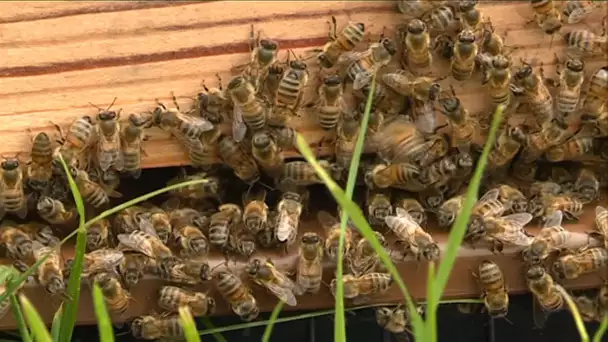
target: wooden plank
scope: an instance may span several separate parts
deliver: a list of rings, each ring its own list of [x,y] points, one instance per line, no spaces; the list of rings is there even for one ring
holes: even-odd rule
[[[503,271],[510,294],[528,293],[521,262],[520,249],[506,247],[503,254],[493,254],[483,247],[473,248],[462,246],[445,291],[443,299],[466,298],[478,298],[481,293],[475,278],[471,274],[483,260],[490,259],[497,263]],[[158,288],[166,283],[158,279],[146,278],[130,290],[133,297],[128,310],[123,316],[113,318],[114,322],[127,321],[137,316],[162,311],[156,304]],[[411,295],[418,300],[424,300],[426,295],[427,266],[425,262],[418,263],[410,257],[403,260],[398,257],[398,252],[394,251],[394,261]],[[51,297],[38,285],[24,287],[24,292],[32,302],[46,322],[50,323],[61,301],[60,297]],[[594,205],[589,205],[578,222],[564,225],[572,234],[567,247],[576,248],[589,244],[587,233],[594,220]],[[294,307],[285,306],[283,310],[320,310],[333,308],[334,300],[327,287],[323,287],[318,294],[298,297],[298,305]],[[252,256],[264,259],[270,257],[278,268],[287,271],[294,271],[297,264],[297,246],[294,245],[286,256],[273,251],[261,251]],[[96,324],[89,285],[82,284],[79,306],[78,324]],[[585,289],[598,287],[603,281],[600,273],[591,273],[574,280],[565,281],[563,285],[570,289]],[[268,291],[255,285],[250,285],[262,312],[271,312],[277,301]],[[207,291],[216,298],[217,307],[215,315],[225,315],[232,314],[226,302],[221,299],[211,282],[196,287],[197,290]],[[403,303],[403,297],[397,286],[392,286],[388,292],[373,298],[373,304]],[[300,224],[300,232],[314,231],[323,234],[312,213]],[[430,230],[439,245],[441,252],[445,252],[448,235],[445,231]],[[13,315],[7,314],[0,321],[0,330],[15,329],[16,325]],[[224,256],[213,250],[208,260],[212,267],[224,262]],[[73,242],[63,247],[63,258],[72,258],[74,254],[74,246]],[[324,272],[324,281],[327,285],[334,276],[334,268],[328,267]],[[240,261],[231,269],[242,272],[244,263]],[[536,235],[539,231],[539,227],[529,227],[528,232]],[[247,279],[246,275],[242,273],[242,278]]]
[[[392,2],[353,2],[349,1],[301,2],[248,3],[212,1],[199,3],[151,2],[55,3],[51,6],[43,3],[6,3],[0,16],[0,51],[4,52],[0,70],[0,99],[3,105],[0,111],[0,128],[3,138],[0,154],[7,155],[28,151],[30,143],[29,127],[33,132],[53,130],[50,121],[64,126],[84,114],[93,115],[97,112],[88,102],[103,106],[118,97],[117,105],[125,114],[152,109],[155,99],[168,101],[171,90],[180,97],[180,105],[188,106],[192,96],[201,91],[200,82],[204,79],[212,86],[218,73],[226,84],[232,76],[231,68],[248,60],[247,43],[250,25],[254,24],[266,36],[278,40],[284,53],[291,48],[298,54],[307,55],[312,47],[320,47],[327,39],[327,22],[332,14],[342,26],[349,20],[364,22],[372,40],[384,29],[391,36],[394,25],[403,22],[403,16],[396,13]],[[553,41],[533,24],[525,26],[527,18],[517,13],[530,13],[527,3],[503,3],[481,4],[484,15],[491,17],[497,31],[506,33],[506,44],[520,48],[513,53],[514,62],[521,57],[543,63],[548,74],[553,73],[553,51],[562,55],[564,42],[557,36]],[[177,142],[158,129],[150,129],[151,140],[146,143],[147,157],[142,161],[145,168],[181,165],[188,163],[186,155]],[[488,113],[490,107],[483,88],[476,77],[462,84],[447,79],[444,85],[453,84],[466,107],[473,113]],[[309,113],[303,113],[302,118],[293,121],[293,125],[312,143],[318,141],[322,133],[311,120]],[[588,73],[592,72],[604,63],[600,58],[588,63]],[[447,62],[438,62],[436,74],[446,74]],[[595,15],[585,23],[599,23],[601,15]],[[313,80],[307,96],[313,96],[315,89]]]

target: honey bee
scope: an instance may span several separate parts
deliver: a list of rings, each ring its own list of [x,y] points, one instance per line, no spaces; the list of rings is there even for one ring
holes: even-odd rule
[[[42,219],[51,224],[59,225],[69,223],[77,217],[77,212],[75,207],[71,207],[70,209],[66,209],[64,204],[60,201],[47,196],[43,196],[39,198],[36,206],[38,213]]]
[[[268,175],[275,179],[279,177],[283,169],[284,161],[284,157],[282,152],[267,132],[256,132],[252,138],[252,153],[253,157],[257,162],[260,168]]]
[[[296,306],[297,302],[295,295],[301,294],[301,290],[298,285],[291,280],[286,274],[276,269],[273,263],[269,260],[264,262],[261,260],[256,258],[249,261],[246,267],[246,271],[249,276],[255,283],[265,288],[274,294],[278,298],[286,304],[292,306]]]
[[[515,213],[526,212],[528,205],[528,201],[524,194],[518,189],[509,185],[501,184],[496,187],[499,193],[498,199],[503,205],[505,209],[505,212],[511,212]]]
[[[563,215],[561,211],[557,211],[548,218],[540,232],[532,240],[531,244],[522,251],[522,254],[525,262],[529,265],[540,265],[551,253],[563,248],[570,238],[570,232],[562,227],[562,219]]]
[[[325,253],[332,262],[334,262],[338,259],[339,249],[340,223],[337,218],[325,211],[319,211],[317,214],[317,219],[326,232],[326,237],[324,245],[324,249]],[[347,255],[350,253],[353,237],[353,232],[348,226],[345,230],[343,249],[343,255]]]
[[[314,107],[317,122],[322,129],[327,131],[332,130],[336,127],[342,113],[347,106],[343,98],[342,79],[337,75],[330,75],[325,77],[322,84],[318,90],[318,100],[306,106],[310,107]]]
[[[593,201],[599,198],[599,193],[600,183],[594,171],[588,168],[581,168],[578,174],[573,186],[573,190],[579,200],[585,204]]]
[[[532,21],[536,22],[539,27],[547,34],[552,35],[562,29],[561,15],[560,11],[556,8],[554,0],[530,0],[531,6],[534,12],[534,18]]]
[[[550,123],[555,117],[553,102],[553,98],[550,91],[544,83],[544,75],[541,67],[540,73],[535,73],[531,65],[524,63],[516,72],[513,78],[515,85],[523,90],[523,95],[528,101],[528,103],[536,121],[537,126],[541,127],[548,123]]]
[[[250,154],[243,150],[241,146],[236,141],[230,137],[226,136],[219,141],[219,151],[221,159],[229,166],[232,168],[236,176],[248,184],[252,184],[258,181],[260,176],[257,165],[254,159]]]
[[[376,272],[381,272],[385,271],[384,265],[381,262],[376,251],[371,245],[368,240],[363,237],[357,241],[347,259],[349,269],[353,275],[358,276],[369,273]],[[373,232],[382,247],[386,248],[387,244],[386,240],[382,234],[376,231]]]
[[[290,112],[296,115],[301,103],[303,91],[307,84],[310,77],[306,63],[299,60],[296,60],[288,62],[288,67],[283,74],[281,81],[279,83],[275,98],[275,108],[271,124],[280,126],[284,124],[286,119],[283,113]]]
[[[367,170],[364,176],[364,180],[369,189],[382,189],[390,187],[416,192],[424,190],[427,186],[421,182],[421,169],[415,165],[408,163],[397,163],[388,165],[382,164],[375,165],[369,170]]]
[[[156,259],[163,259],[161,258],[172,256],[171,250],[164,244],[162,242],[156,233],[153,229],[146,229],[146,231],[137,230],[127,234],[118,234],[117,238],[124,249],[136,251],[146,255],[151,258]]]
[[[29,234],[33,240],[38,242],[44,246],[55,247],[60,244],[60,240],[54,233],[50,226],[34,221],[18,225],[18,228],[25,232]]]
[[[601,206],[597,206],[595,210],[595,229],[597,229],[589,234],[592,236],[600,239],[604,245],[604,246],[608,246],[608,210]]]
[[[103,248],[91,252],[85,253],[84,258],[82,275],[87,278],[90,275],[95,273],[104,272],[109,270],[113,270],[120,264],[124,257],[124,253],[122,251],[115,249]]]
[[[277,205],[276,223],[275,232],[276,237],[279,242],[285,244],[286,248],[294,243],[298,232],[299,223],[303,208],[303,203],[305,200],[302,195],[294,191],[287,191],[282,194],[281,199]]]
[[[281,188],[292,186],[307,186],[315,184],[320,184],[324,183],[316,173],[312,165],[305,161],[290,161],[283,164],[282,178],[280,184]],[[324,160],[320,160],[319,163],[335,180],[340,179],[343,169],[336,164]]]
[[[242,210],[237,204],[223,204],[217,209],[220,210],[211,216],[209,230],[209,241],[213,246],[224,247],[227,245],[231,228],[235,225],[239,223],[242,217]]]
[[[576,160],[576,159],[590,154],[594,150],[595,144],[593,137],[584,135],[577,135],[556,146],[551,147],[545,151],[544,155],[547,160],[552,162],[556,162],[568,160]]]
[[[256,252],[257,248],[254,234],[250,233],[243,225],[239,225],[236,229],[231,230],[227,247],[227,252],[234,253],[249,258]]]
[[[124,253],[124,256],[118,266],[118,271],[122,278],[125,284],[129,287],[136,285],[143,277],[147,270],[151,267],[153,263],[152,259],[145,255],[137,252],[130,253]]]
[[[593,1],[579,0],[568,0],[564,6],[563,4],[562,10],[563,18],[568,20],[566,20],[568,24],[575,24],[581,22],[597,8],[601,5],[597,4],[593,4]]]
[[[427,215],[425,209],[419,201],[414,198],[409,198],[405,196],[402,196],[397,199],[395,203],[395,207],[401,208],[407,212],[420,226],[426,226],[427,219]]]
[[[378,189],[374,190],[370,189],[367,189],[366,194],[366,201],[367,217],[371,225],[376,226],[380,226],[384,225],[385,219],[388,215],[391,215],[393,211],[393,207],[391,203],[391,194],[389,190],[383,189]]]
[[[96,135],[97,141],[97,148],[96,155],[99,167],[104,172],[112,168],[118,171],[122,171],[124,164],[124,158],[122,153],[121,144],[120,124],[119,121],[120,111],[110,111],[109,108],[114,104],[115,98],[108,108],[104,110],[98,107],[99,111],[97,115]]]
[[[168,108],[163,104],[157,101],[157,106],[152,113],[155,123],[162,129],[169,132],[189,150],[194,149],[202,149],[203,147],[200,138],[203,133],[214,129],[213,124],[204,118],[185,114],[181,112],[177,103],[175,96],[172,97],[176,108]]]
[[[344,114],[337,127],[337,139],[335,143],[335,153],[336,163],[341,169],[347,170],[350,166],[352,160],[358,137],[360,133],[360,122],[353,117],[345,115]]]
[[[267,131],[278,146],[279,148],[283,149],[287,148],[291,148],[295,146],[296,134],[296,130],[292,127],[268,127]]]
[[[453,56],[451,64],[450,72],[453,78],[458,81],[464,81],[469,79],[475,69],[475,63],[476,57],[479,51],[479,48],[476,42],[476,37],[473,31],[469,29],[463,29],[458,35],[454,45]]]
[[[320,236],[313,232],[307,232],[302,235],[299,248],[299,259],[296,282],[303,293],[310,293],[315,294],[320,290],[322,279],[323,267],[322,263],[323,259],[323,242]]]
[[[550,181],[540,182],[542,181],[538,181],[531,184],[528,190],[528,194],[529,198],[533,200],[538,198],[542,198],[548,196],[555,196],[561,193],[563,189],[561,185],[557,183]]]
[[[544,220],[549,217],[555,212],[559,210],[563,212],[564,217],[569,220],[577,219],[583,212],[583,207],[584,205],[580,199],[571,195],[563,194],[564,195],[548,196],[541,198],[537,201],[531,201],[530,210],[528,211],[537,217],[541,217]]]
[[[499,318],[504,317],[508,314],[509,297],[503,273],[499,266],[495,262],[488,260],[484,260],[478,267],[477,274],[473,274],[478,280],[483,290],[483,294],[482,296],[486,308],[489,314],[493,318]]]
[[[113,227],[117,233],[130,233],[137,230],[141,230],[142,225],[146,224],[145,220],[146,212],[144,208],[140,206],[135,205],[124,209],[118,212],[114,218]]]
[[[349,22],[347,26],[338,34],[336,34],[337,24],[335,17],[332,15],[332,22],[330,26],[329,37],[329,41],[324,46],[322,50],[317,56],[319,63],[322,68],[332,68],[338,61],[342,54],[352,51],[363,39],[365,35],[365,24],[361,23]]]
[[[450,143],[450,136],[447,134],[441,133],[438,133],[427,136],[427,141],[434,143],[430,146],[425,155],[420,161],[419,167],[425,167],[434,162],[445,157],[449,153],[451,148]]]
[[[243,74],[247,76],[253,84],[256,89],[261,89],[262,87],[261,83],[265,78],[268,73],[268,69],[276,62],[279,49],[279,45],[276,41],[268,39],[260,39],[260,30],[255,38],[252,24],[250,33],[249,45],[251,53],[249,64]]]
[[[218,124],[221,123],[232,105],[231,100],[228,95],[224,90],[222,84],[222,80],[217,74],[218,82],[218,88],[208,88],[203,80],[201,84],[205,92],[199,92],[196,97],[191,111],[203,118],[214,124]]]
[[[232,311],[243,320],[248,322],[253,320],[259,316],[259,307],[257,306],[257,302],[251,291],[238,276],[231,272],[227,271],[219,271],[214,276],[216,288],[221,295],[228,303],[231,307]]]
[[[249,191],[243,194],[243,205],[244,207],[242,220],[246,227],[252,234],[256,234],[265,228],[268,222],[269,210],[268,206],[265,202],[267,193],[265,189],[261,188],[254,191]]]
[[[96,129],[91,117],[87,116],[84,116],[71,123],[65,136],[60,126],[55,125],[62,138],[62,144],[55,149],[54,155],[61,154],[66,163],[71,166],[82,168],[86,167],[90,158],[85,152],[96,140]]]
[[[220,180],[218,177],[210,175],[206,172],[200,172],[189,175],[187,175],[185,170],[182,169],[181,173],[176,177],[167,182],[167,186],[169,186],[183,182],[204,179],[205,182],[182,187],[169,191],[170,195],[185,199],[197,200],[204,199],[218,199],[222,196]]]
[[[605,268],[608,263],[608,251],[602,247],[586,247],[573,252],[567,252],[559,256],[552,266],[552,272],[560,279],[575,279],[584,274],[590,273]]]
[[[458,2],[458,19],[461,23],[462,29],[468,29],[472,31],[479,29],[482,23],[482,15],[481,11],[477,8],[478,0],[466,0]]]
[[[521,148],[527,141],[527,136],[519,126],[509,126],[500,133],[495,144],[488,157],[488,168],[489,170],[500,168],[508,164],[517,154]]]
[[[551,147],[559,145],[569,136],[568,125],[556,119],[552,119],[551,121],[544,124],[539,132],[528,135],[527,143],[522,152],[522,160],[529,162],[536,160],[540,155]]]
[[[199,227],[194,225],[196,218],[190,218],[175,217],[171,214],[171,225],[173,228],[173,238],[176,244],[180,249],[180,253],[182,257],[203,257],[208,254],[210,247],[210,241],[205,236]],[[210,226],[209,231],[210,238],[216,236],[215,231]],[[240,210],[238,214],[240,217]]]
[[[121,194],[111,189],[104,189],[101,185],[90,180],[89,175],[85,171],[74,168],[71,168],[70,172],[84,200],[96,208],[99,208],[108,205],[110,200],[108,196],[117,197],[121,197]]]
[[[206,293],[189,291],[175,286],[163,286],[159,291],[158,306],[170,312],[178,312],[180,307],[187,306],[189,309],[193,317],[211,316],[215,311],[215,306],[216,306],[214,298]]]
[[[556,73],[559,77],[558,80],[547,79],[547,81],[555,87],[559,89],[556,99],[556,110],[557,118],[565,122],[568,121],[569,116],[577,109],[581,94],[582,85],[584,80],[584,62],[579,59],[568,59],[565,64],[565,71],[560,71],[559,63],[556,67]]]
[[[401,304],[393,308],[385,307],[379,307],[375,309],[375,315],[377,324],[387,331],[395,335],[397,341],[407,342],[409,341],[408,328],[408,318],[406,310]]]
[[[597,35],[589,30],[583,29],[579,29],[577,30],[573,30],[564,34],[563,36],[567,46],[567,51],[569,56],[578,57],[586,57],[596,55],[608,55],[608,36],[605,32],[601,35]]]
[[[93,251],[98,249],[103,248],[108,246],[108,241],[110,226],[110,221],[106,219],[102,219],[92,224],[88,228],[86,232],[86,243],[87,251]]]
[[[379,156],[385,161],[389,161],[394,164],[411,162],[415,164],[424,157],[427,150],[432,146],[433,142],[427,142],[423,134],[419,131],[415,125],[403,118],[398,118],[392,121],[388,122],[372,137],[373,145],[377,148]]]
[[[269,67],[268,72],[265,78],[262,83],[264,88],[258,90],[258,93],[262,93],[261,95],[267,103],[275,103],[276,99],[277,91],[280,83],[283,77],[284,69],[279,63],[275,63]],[[278,126],[275,128],[284,128]]]
[[[44,191],[49,184],[53,175],[53,170],[52,166],[53,160],[53,146],[50,138],[46,133],[42,132],[36,135],[32,140],[31,155],[31,162],[27,165],[26,174],[28,185],[33,189],[39,191]]]
[[[151,117],[143,114],[131,114],[128,119],[128,123],[123,129],[121,133],[121,144],[123,160],[123,171],[127,172],[134,178],[139,178],[141,174],[141,159],[142,155],[146,155],[143,149],[143,142],[147,140],[148,136],[144,133],[144,128],[148,127],[151,123]]]
[[[93,275],[93,282],[97,283],[100,287],[105,299],[105,301],[109,311],[120,315],[124,314],[129,307],[131,296],[129,292],[123,287],[119,279],[115,273],[105,272],[101,272]]]
[[[407,68],[411,70],[423,70],[429,68],[432,62],[432,55],[430,50],[431,46],[431,39],[426,24],[421,20],[417,19],[413,19],[408,22],[406,29],[405,44],[401,63],[404,69]]]
[[[409,96],[418,101],[424,102],[436,100],[441,92],[441,87],[439,83],[436,83],[441,79],[434,79],[430,77],[420,77],[412,78],[408,76],[404,70],[398,70],[394,72],[385,74],[382,77],[385,84],[399,94],[405,96]]]
[[[153,264],[152,270],[163,279],[175,284],[186,285],[195,285],[211,279],[211,269],[208,263],[204,261],[191,259],[185,260],[175,257],[166,257]]]
[[[396,208],[396,216],[387,216],[385,220],[386,224],[394,233],[400,243],[405,244],[406,250],[412,252],[418,261],[423,258],[429,261],[438,260],[440,255],[439,247],[430,234],[425,231],[420,226],[408,213],[408,212],[400,208]]]
[[[467,237],[472,237],[473,239],[480,234],[484,235],[484,218],[489,217],[500,217],[505,213],[506,209],[501,201],[498,200],[500,194],[498,189],[491,189],[482,196],[473,207],[471,211],[471,220],[467,232]]]
[[[512,97],[511,86],[510,88],[512,76],[510,68],[512,64],[510,58],[503,55],[497,55],[491,58],[489,64],[485,70],[483,82],[487,85],[488,91],[493,104],[497,105],[502,104],[509,105]]]
[[[160,316],[156,316],[148,315],[135,318],[130,327],[132,335],[136,338],[151,340],[155,340],[164,338],[171,339],[183,339],[185,334],[182,325],[180,315]]]
[[[596,298],[592,298],[588,296],[572,296],[572,299],[574,302],[583,321],[586,322],[599,322],[603,317],[603,313],[600,313],[600,309]]]
[[[594,119],[599,119],[602,115],[601,113],[606,111],[608,106],[605,103],[608,98],[608,66],[605,66],[595,71],[590,78],[586,96],[585,97],[582,102],[582,117],[588,117]]]
[[[425,168],[423,168],[420,174],[420,182],[426,186],[431,186],[436,188],[440,188],[446,185],[455,175],[457,171],[458,166],[454,163],[454,158],[443,158],[437,161],[436,161]]]
[[[479,126],[477,122],[461,104],[460,100],[456,96],[453,87],[451,89],[453,96],[439,101],[443,107],[442,113],[448,118],[451,131],[451,145],[462,151],[468,151],[477,131],[479,130]]]
[[[458,214],[461,210],[465,199],[465,195],[461,194],[453,197],[442,203],[437,210],[436,213],[439,226],[446,228],[452,225],[456,218]]]
[[[454,27],[458,22],[458,14],[455,7],[449,3],[443,2],[436,2],[438,4],[442,3],[441,6],[437,6],[432,10],[428,12],[423,15],[422,20],[426,22],[429,30],[431,34],[442,33]],[[435,2],[434,0],[429,2]]]
[[[504,243],[520,247],[526,247],[530,245],[532,239],[523,228],[534,218],[530,213],[518,213],[500,217],[488,216],[482,218],[482,224],[484,232],[484,238],[492,244],[490,249],[493,253],[497,251],[502,252]]]
[[[361,89],[366,85],[371,83],[372,79],[376,74],[378,70],[388,64],[397,51],[393,42],[389,39],[383,38],[380,42],[371,44],[367,50],[362,52],[351,52],[342,54],[339,59],[338,64],[347,66],[346,71],[346,77],[353,81],[353,90]]]
[[[417,0],[397,0],[397,10],[402,13],[414,17],[419,18],[434,8],[439,7],[446,4],[446,1],[439,1]]]
[[[37,241],[33,241],[32,244],[34,259],[39,260],[49,254],[49,256],[40,266],[37,271],[37,281],[51,294],[58,294],[64,292],[66,287],[64,282],[63,267],[63,263],[61,259],[60,251],[54,247],[48,247],[43,245]]]
[[[8,213],[14,214],[23,220],[27,215],[28,211],[27,201],[29,196],[25,194],[24,183],[24,177],[22,168],[18,159],[10,157],[11,158],[5,158],[0,164],[0,220]]]
[[[348,274],[343,275],[344,291],[344,298],[353,300],[353,303],[357,304],[362,303],[368,300],[370,296],[382,293],[388,290],[392,286],[393,280],[392,276],[387,273],[368,273],[358,277]],[[337,280],[333,279],[330,284],[330,290],[335,297]]]
[[[236,77],[229,82],[228,87],[228,92],[234,104],[232,130],[234,141],[239,142],[243,140],[248,129],[254,132],[258,131],[264,128],[266,124],[268,108],[261,99],[256,96],[256,89],[254,85],[244,77]]]
[[[25,262],[32,260],[34,254],[32,237],[13,223],[9,221],[4,221],[0,227],[0,243],[5,247],[8,257],[14,260],[21,260]]]
[[[560,310],[563,306],[564,302],[562,295],[557,288],[558,284],[554,283],[553,278],[540,266],[532,266],[526,270],[526,274],[525,276],[528,287],[536,299],[534,302],[534,321],[538,327],[542,327],[547,317],[548,313]],[[536,305],[541,306],[538,310]]]

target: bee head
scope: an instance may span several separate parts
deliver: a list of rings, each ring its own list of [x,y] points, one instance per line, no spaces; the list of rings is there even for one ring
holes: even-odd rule
[[[503,55],[496,55],[492,60],[492,67],[498,69],[506,69],[510,68],[511,64],[511,59]]]
[[[260,39],[260,46],[265,50],[276,51],[278,48],[278,43],[274,41],[266,39],[262,39],[261,41]]]
[[[243,86],[245,83],[246,82],[244,78],[242,77],[235,77],[228,83],[227,88],[230,92],[231,91]]]
[[[522,80],[532,75],[533,72],[532,67],[530,64],[525,64],[517,70],[515,74],[515,78],[521,80]]]
[[[329,75],[331,76],[327,76],[324,80],[324,84],[327,86],[337,86],[341,84],[342,83],[341,78],[337,75]]]
[[[425,259],[431,261],[435,261],[439,259],[440,255],[440,250],[437,244],[435,243],[430,243],[425,247],[423,251],[423,255]]]
[[[103,121],[109,121],[114,120],[118,117],[118,113],[115,111],[107,111],[103,110],[105,111],[100,111],[97,116],[98,120]]]
[[[545,272],[542,266],[533,266],[529,268],[526,272],[526,278],[532,280],[538,280],[542,278],[544,276]],[[555,268],[556,263],[553,265]]]
[[[514,140],[519,143],[522,144],[526,142],[526,135],[520,126],[510,126],[507,131],[507,135]]]
[[[199,277],[202,281],[207,281],[211,279],[211,268],[208,263],[203,263],[201,266],[200,270]]]
[[[319,54],[317,58],[319,63],[322,68],[331,68],[334,64],[325,53],[323,53],[323,52]]]
[[[383,38],[381,41],[381,44],[385,49],[391,56],[396,54],[397,52],[396,46],[395,45],[393,41],[387,38]]]
[[[459,2],[459,8],[460,12],[467,12],[472,10],[477,6],[478,2],[478,0],[465,0]]]
[[[135,269],[128,269],[124,274],[124,280],[126,285],[130,287],[135,285],[138,283],[142,276],[141,272],[140,272]]]
[[[257,259],[252,259],[247,265],[246,269],[247,273],[251,276],[254,276],[258,274],[262,265],[262,261],[261,260],[256,258]]]
[[[445,111],[451,115],[455,115],[460,116],[460,112],[459,110],[461,105],[460,100],[456,97],[449,97],[444,99],[440,99],[439,102],[443,107]]]
[[[24,240],[20,242],[22,243],[17,244],[16,248],[17,250],[17,254],[22,257],[28,257],[32,255],[33,251],[33,246],[32,241],[28,240]]]
[[[256,245],[254,241],[241,241],[240,244],[239,249],[242,254],[247,257],[249,257],[255,253],[256,251]]]
[[[566,68],[572,71],[577,72],[582,72],[584,69],[584,63],[582,60],[578,59],[569,59],[566,63]]]
[[[469,44],[471,44],[475,42],[476,38],[475,34],[470,30],[463,30],[458,36],[458,41],[462,43]]]
[[[46,287],[46,290],[51,294],[56,294],[61,292],[65,290],[65,284],[63,280],[58,277],[53,277],[49,283]]]
[[[411,19],[407,26],[407,32],[413,34],[420,34],[422,33],[426,30],[426,26],[422,20],[416,19]]]
[[[444,227],[448,227],[451,225],[455,218],[455,214],[453,212],[449,211],[439,211],[437,217],[439,226]]]
[[[298,60],[292,60],[294,61],[290,61],[289,65],[291,69],[298,70],[302,71],[307,69],[307,67],[306,63],[303,62]]]
[[[143,114],[131,114],[128,119],[131,124],[137,127],[141,127],[146,126],[152,123],[152,117],[148,114],[149,115]]]
[[[199,92],[197,95],[197,101],[200,107],[203,108],[207,108],[210,102],[210,98],[208,94],[203,92]]]
[[[320,242],[320,238],[317,234],[311,233],[312,234],[307,234],[305,233],[301,238],[301,242],[305,244],[314,245],[319,243]]]
[[[212,315],[215,313],[216,305],[215,298],[214,300],[213,296],[206,296],[207,310],[207,315]]]
[[[0,165],[1,168],[6,171],[12,171],[18,169],[20,164],[18,160],[15,158],[11,158],[3,161],[2,162]]]
[[[271,145],[272,141],[268,133],[262,132],[258,132],[253,136],[252,140],[252,144],[255,148],[259,149],[263,149],[268,147]]]
[[[393,310],[387,307],[378,307],[380,308],[376,308],[375,315],[377,323],[382,327],[386,326],[390,321],[390,318],[393,312]]]
[[[147,317],[136,317],[132,322],[130,326],[131,331],[132,335],[136,338],[143,338],[143,326]]]

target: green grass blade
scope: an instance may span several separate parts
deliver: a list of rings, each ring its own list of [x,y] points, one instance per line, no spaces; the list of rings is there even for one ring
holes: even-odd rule
[[[60,335],[61,320],[63,311],[63,303],[61,303],[59,307],[55,313],[53,317],[51,329],[51,334],[54,342],[55,341],[59,341]]]
[[[566,290],[560,285],[555,284],[557,289],[558,289],[562,296],[565,300],[572,315],[577,329],[582,342],[589,342],[589,337],[579,311],[576,305]]]
[[[406,287],[390,257],[384,248],[380,244],[364,216],[360,208],[350,198],[349,200],[344,192],[331,178],[315,159],[313,153],[308,144],[302,136],[298,134],[296,140],[296,144],[303,157],[309,162],[331,193],[334,198],[345,211],[347,211],[355,225],[366,240],[368,240],[389,272],[392,276],[399,287],[406,301],[410,314],[416,340],[422,341],[421,336],[424,330],[423,321],[418,313]]]
[[[24,295],[20,295],[19,297],[23,311],[25,314],[26,319],[31,330],[32,334],[37,342],[52,342],[51,336],[39,314],[32,305],[30,301]]]
[[[608,329],[608,314],[605,314],[603,319],[598,329],[594,335],[592,341],[595,342],[602,342],[603,335],[605,334]]]
[[[16,296],[14,294],[10,296],[9,295],[12,310],[17,324],[20,337],[24,342],[31,342],[32,340],[27,327],[27,324],[24,317],[19,303]]]
[[[114,334],[110,317],[107,310],[104,296],[101,289],[97,283],[95,283],[93,289],[93,299],[95,314],[97,319],[100,341],[109,342],[114,342]]]
[[[428,305],[426,306],[433,307],[438,306],[438,302],[440,297],[441,296],[434,291],[435,271],[435,264],[432,260],[428,265],[427,282],[427,293],[426,293]],[[425,329],[424,333],[425,339],[424,341],[431,342],[437,341],[437,319],[436,315],[427,315],[425,323]]]
[[[269,342],[274,325],[283,307],[284,303],[283,301],[278,301],[278,302],[274,308],[268,321],[268,324],[265,329],[264,332],[262,339],[263,342]]]
[[[179,314],[181,319],[182,327],[184,331],[184,335],[187,342],[200,342],[201,339],[197,330],[196,325],[190,311],[188,306],[183,306],[179,308]]]
[[[208,317],[204,317],[200,319],[203,324],[207,330],[210,330],[217,329]],[[227,341],[223,336],[221,333],[213,333],[213,335],[217,342],[227,342]]]
[[[338,253],[336,272],[336,276],[337,282],[335,299],[334,332],[334,340],[341,342],[346,341],[346,330],[344,312],[343,274],[343,253],[345,236],[349,215],[347,210],[343,210],[340,221],[340,229]],[[373,96],[375,89],[375,75],[372,80],[371,86],[367,100],[364,115],[361,121],[361,125],[349,169],[346,188],[346,195],[348,199],[352,199],[356,182],[362,152],[368,125]]]
[[[478,161],[473,177],[468,187],[464,204],[450,232],[446,251],[445,251],[434,282],[434,289],[433,293],[440,299],[444,291],[452,269],[457,257],[459,249],[465,235],[472,208],[477,200],[477,195],[486,165],[488,156],[495,140],[505,107],[504,105],[498,105],[494,114],[488,138],[484,146],[482,154]],[[435,305],[427,307],[427,314],[432,316],[436,315],[437,305],[433,303]]]
[[[110,216],[118,212],[127,208],[145,201],[149,199],[169,191],[177,189],[183,187],[200,184],[209,182],[205,179],[199,179],[197,180],[193,180],[171,185],[154,191],[138,197],[107,210],[103,212],[97,216],[91,219],[85,223],[85,228],[89,227],[96,222],[100,220]]]
[[[77,232],[77,240],[74,261],[70,271],[70,275],[66,292],[69,299],[64,307],[61,320],[60,329],[60,341],[65,342],[71,341],[73,330],[77,319],[79,298],[81,285],[81,276],[84,259],[84,255],[86,251],[86,231],[84,227],[85,223],[85,211],[84,202],[77,186],[66,163],[61,155],[59,157],[65,172],[72,195],[74,199],[79,216],[79,226]]]

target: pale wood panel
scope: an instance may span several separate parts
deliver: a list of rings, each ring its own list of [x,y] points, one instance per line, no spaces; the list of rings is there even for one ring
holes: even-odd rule
[[[247,40],[251,23],[265,35],[278,40],[282,50],[292,49],[298,54],[306,56],[311,48],[321,46],[327,39],[327,22],[333,14],[342,26],[349,20],[365,22],[372,41],[384,28],[387,34],[392,34],[394,25],[403,22],[403,16],[396,13],[392,2],[297,2],[229,2],[215,1],[200,3],[124,3],[120,2],[84,3],[7,3],[0,17],[0,49],[3,57],[0,63],[0,128],[3,138],[0,154],[8,155],[29,150],[30,136],[24,129],[31,128],[33,132],[52,129],[51,121],[64,126],[83,114],[94,115],[96,111],[88,102],[101,106],[108,104],[117,96],[117,107],[122,108],[124,114],[152,109],[155,99],[168,101],[171,90],[180,98],[180,105],[188,107],[191,97],[201,90],[200,83],[204,78],[208,85],[214,85],[216,72],[222,77],[225,85],[230,79],[233,66],[246,63],[248,56]],[[491,3],[482,5],[483,14],[490,17],[497,31],[504,34],[508,45],[519,47],[512,55],[517,66],[520,58],[544,64],[547,76],[553,73],[554,51],[563,56],[563,40],[557,36],[552,40],[533,24],[525,25],[531,13],[527,3]],[[142,161],[145,168],[187,164],[188,160],[182,149],[168,134],[153,128],[146,146],[149,155]],[[478,75],[463,84],[447,79],[442,85],[453,84],[466,107],[473,113],[487,113],[490,109],[485,92]],[[294,119],[293,124],[313,144],[323,135],[305,112],[301,119]],[[601,12],[579,26],[599,27]],[[606,62],[598,58],[588,64],[589,74]],[[435,74],[445,74],[448,62],[438,60]],[[314,95],[314,86],[310,86],[308,96]]]

